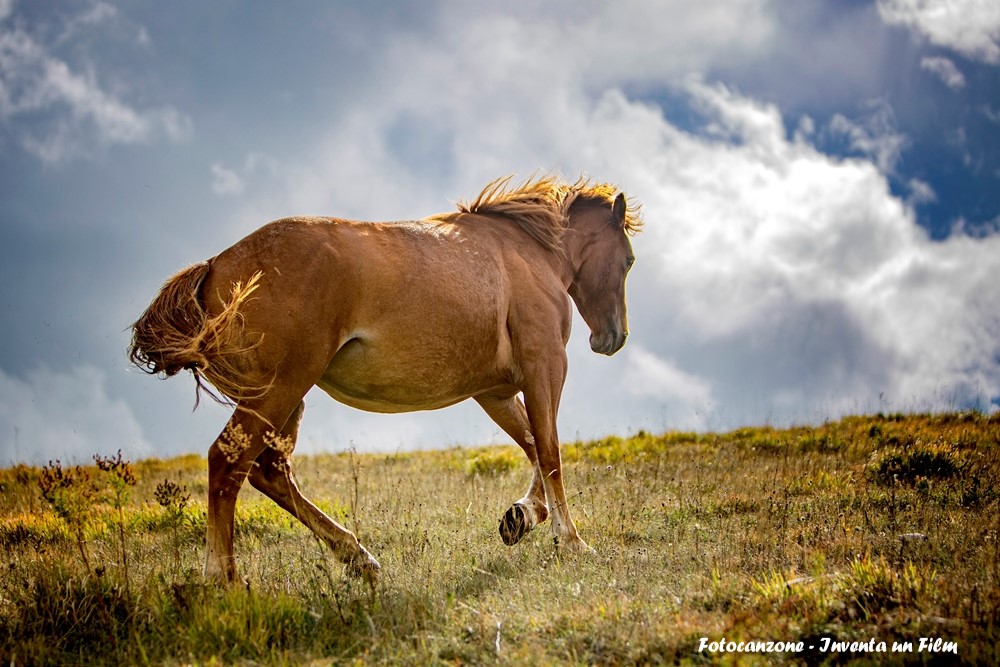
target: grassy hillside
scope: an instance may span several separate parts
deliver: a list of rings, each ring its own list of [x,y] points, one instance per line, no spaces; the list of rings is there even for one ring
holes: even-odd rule
[[[755,663],[765,659],[812,663],[954,661],[983,665],[1000,661],[1000,419],[975,414],[849,418],[817,428],[743,429],[724,434],[671,433],[565,444],[566,481],[577,524],[597,556],[558,557],[547,522],[513,549],[501,544],[497,521],[530,480],[525,459],[516,446],[385,455],[335,455],[296,458],[302,489],[330,514],[353,530],[384,566],[377,589],[344,577],[343,569],[307,531],[247,486],[237,513],[237,556],[250,590],[209,587],[201,583],[207,467],[202,457],[129,463],[102,451],[101,468],[17,467],[0,472],[0,633],[0,664],[378,664],[488,663],[509,664]],[[801,642],[802,649],[768,654],[728,653],[746,641]],[[892,653],[893,642],[912,642],[911,651]]]

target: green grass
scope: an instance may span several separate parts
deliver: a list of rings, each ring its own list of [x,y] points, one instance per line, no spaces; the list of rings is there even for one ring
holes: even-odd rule
[[[531,475],[516,446],[383,455],[327,455],[295,458],[302,490],[328,513],[355,531],[384,567],[376,590],[351,579],[309,532],[247,486],[237,509],[237,559],[250,589],[223,589],[203,583],[206,465],[201,456],[131,463],[136,483],[122,493],[123,468],[85,467],[87,507],[72,503],[73,484],[61,485],[59,507],[41,496],[45,471],[20,465],[0,475],[0,608],[0,664],[558,664],[759,663],[765,655],[698,652],[700,640],[800,642],[819,647],[824,642],[913,642],[913,653],[803,652],[767,656],[773,660],[808,664],[933,662],[935,654],[916,652],[921,637],[954,642],[961,662],[986,665],[1000,660],[1000,419],[974,414],[853,417],[814,428],[746,428],[724,434],[649,433],[564,444],[565,478],[578,528],[598,554],[587,557],[557,556],[547,523],[510,549],[497,535],[497,523],[509,504],[523,494]],[[956,656],[936,654],[944,664]]]

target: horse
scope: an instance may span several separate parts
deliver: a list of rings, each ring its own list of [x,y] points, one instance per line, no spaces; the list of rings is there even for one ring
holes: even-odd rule
[[[353,534],[303,497],[289,463],[304,410],[304,396],[315,384],[338,402],[366,411],[392,413],[443,408],[471,398],[522,448],[533,470],[526,494],[511,505],[499,522],[502,542],[512,546],[549,517],[557,551],[592,552],[578,533],[570,513],[563,482],[556,419],[566,374],[573,301],[590,331],[591,350],[610,356],[623,347],[628,332],[624,281],[635,259],[629,239],[643,227],[639,209],[613,186],[581,178],[572,184],[547,174],[515,184],[510,175],[491,181],[471,203],[460,201],[455,211],[410,221],[368,222],[322,217],[291,217],[270,222],[210,259],[191,265],[171,277],[132,327],[128,358],[146,373],[169,377],[187,369],[194,375],[196,403],[202,391],[236,409],[208,452],[208,500],[205,578],[231,583],[239,580],[233,546],[235,501],[245,480],[301,522],[328,545],[350,574],[376,582],[381,566]]]

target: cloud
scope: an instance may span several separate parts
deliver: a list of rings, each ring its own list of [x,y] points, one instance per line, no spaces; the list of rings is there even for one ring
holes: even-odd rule
[[[1000,125],[1000,110],[993,109],[989,104],[985,104],[978,107],[983,116],[992,123]]]
[[[1000,64],[1000,4],[992,0],[878,0],[878,10],[883,20],[890,24],[904,26],[925,37],[933,44],[954,49],[968,58],[991,64]]]
[[[245,188],[245,184],[237,173],[217,163],[211,164],[211,171],[213,177],[211,187],[213,192],[219,195],[234,194],[241,194]]]
[[[913,206],[937,201],[937,196],[932,187],[926,182],[916,178],[911,178],[908,183],[910,191],[910,195],[906,202]]]
[[[832,134],[841,136],[847,139],[850,149],[874,159],[882,173],[893,173],[904,149],[910,144],[906,136],[896,130],[894,113],[890,104],[885,99],[874,99],[866,103],[868,113],[858,122],[851,121],[841,114],[834,114],[828,128]]]
[[[139,144],[161,139],[177,142],[188,139],[193,128],[190,118],[170,106],[138,110],[103,89],[93,68],[77,71],[66,61],[56,56],[23,28],[4,25],[0,30],[0,120],[14,130],[23,148],[44,162],[53,163],[85,155],[94,148],[117,144]],[[100,22],[116,10],[99,3],[72,23],[71,33]]]
[[[953,90],[959,90],[963,88],[966,83],[964,75],[950,59],[942,57],[923,57],[920,62],[921,68],[926,70],[934,74],[948,87]]]
[[[1000,268],[1000,237],[952,238],[936,244],[916,224],[910,209],[893,196],[877,161],[839,159],[822,153],[800,135],[789,140],[777,109],[742,97],[724,87],[693,84],[687,92],[716,109],[717,138],[687,134],[661,122],[657,133],[649,132],[657,123],[647,110],[616,93],[607,97],[606,135],[646,127],[645,137],[633,139],[634,184],[645,190],[647,237],[637,241],[638,269],[652,263],[654,269],[637,274],[630,287],[640,300],[629,311],[643,320],[646,334],[635,325],[632,336],[653,355],[681,361],[683,370],[709,383],[721,419],[751,418],[763,409],[785,420],[878,407],[884,397],[915,408],[960,407],[1000,396],[1000,369],[996,368],[999,292],[985,277]]]
[[[957,236],[967,236],[972,238],[981,239],[986,238],[1000,234],[1000,215],[990,220],[978,222],[971,222],[963,217],[958,218],[952,223],[951,234]]]
[[[271,179],[280,176],[283,166],[271,155],[261,152],[251,152],[246,154],[240,167],[231,169],[217,162],[212,164],[210,168],[212,175],[211,189],[216,195],[241,194],[246,190],[248,180],[256,179],[262,176]]]
[[[9,375],[0,368],[0,466],[19,461],[40,465],[57,458],[65,463],[87,463],[94,454],[109,455],[121,449],[126,456],[133,459],[149,456],[152,450],[126,401],[109,397],[106,389],[107,374],[93,366],[83,365],[61,372],[40,365],[22,378]]]
[[[649,395],[677,400],[689,399],[700,405],[711,405],[711,385],[704,380],[679,369],[672,363],[649,352],[639,344],[635,344],[629,350],[627,357],[624,383],[629,393],[638,396]]]

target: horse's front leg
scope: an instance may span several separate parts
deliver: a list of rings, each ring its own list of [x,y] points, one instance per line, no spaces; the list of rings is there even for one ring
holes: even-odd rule
[[[507,510],[500,522],[499,531],[503,542],[509,546],[516,544],[529,532],[548,517],[548,512],[540,470],[538,466],[537,447],[524,406],[520,399],[516,396],[479,396],[476,400],[493,421],[515,440],[525,453],[532,467],[532,480],[527,492]]]
[[[556,422],[559,404],[567,367],[565,351],[560,349],[559,354],[539,355],[535,358],[542,361],[524,366],[526,382],[524,392],[527,415],[535,441],[540,478],[548,506],[556,546],[560,549],[577,552],[594,552],[579,535],[572,519],[563,483],[559,443]]]

